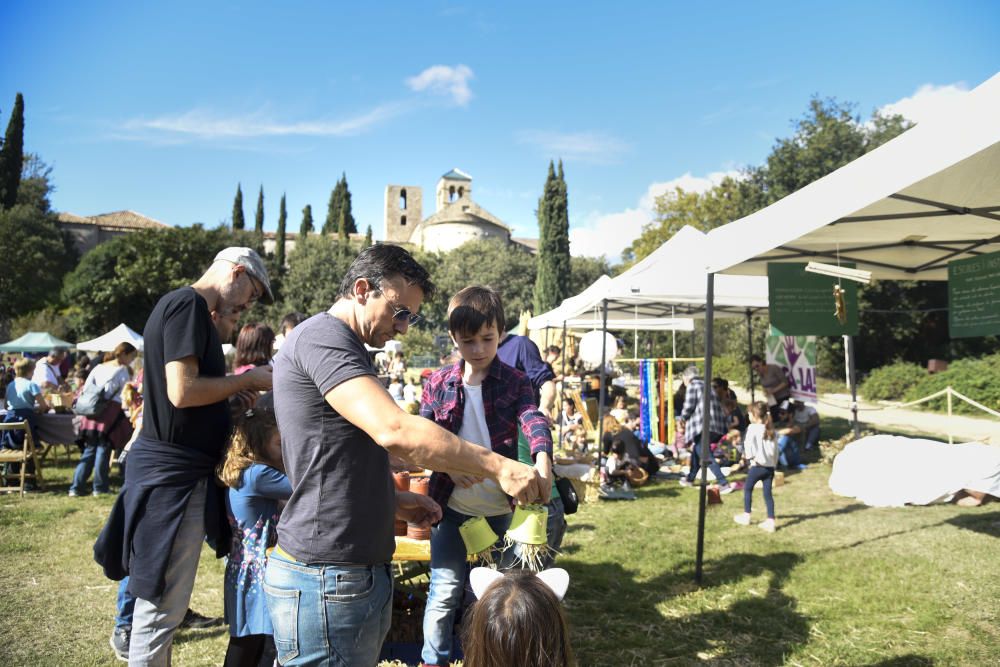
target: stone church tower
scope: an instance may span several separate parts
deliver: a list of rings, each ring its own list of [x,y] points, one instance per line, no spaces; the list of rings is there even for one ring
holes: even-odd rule
[[[471,200],[472,179],[470,175],[458,169],[454,168],[439,179],[436,190],[436,213],[441,211],[450,204],[462,199]]]
[[[394,185],[387,185],[385,192],[385,220],[384,241],[392,243],[409,243],[413,230],[422,222],[422,189],[418,186]]]

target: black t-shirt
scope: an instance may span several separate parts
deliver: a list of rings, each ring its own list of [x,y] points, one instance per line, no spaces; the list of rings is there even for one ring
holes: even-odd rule
[[[170,403],[166,388],[165,365],[169,362],[192,356],[197,358],[200,377],[223,377],[226,373],[225,361],[220,340],[205,300],[192,287],[184,287],[171,292],[160,299],[147,321],[144,331],[144,393],[142,437],[170,442],[202,451],[212,456],[220,456],[230,433],[230,419],[227,400],[208,405],[188,408],[176,408]]]

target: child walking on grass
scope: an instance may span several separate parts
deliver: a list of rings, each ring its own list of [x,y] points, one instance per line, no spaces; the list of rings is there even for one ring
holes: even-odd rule
[[[262,396],[253,408],[247,410],[237,422],[225,458],[218,471],[220,480],[229,487],[227,498],[227,512],[232,531],[232,541],[226,569],[224,591],[226,620],[230,627],[230,639],[224,663],[226,667],[256,666],[266,651],[273,654],[273,631],[262,587],[268,549],[277,543],[276,527],[280,513],[278,503],[291,497],[292,488],[283,470],[280,438],[273,408],[273,395],[269,393]]]
[[[778,452],[773,426],[767,404],[759,401],[752,404],[749,409],[750,424],[747,429],[744,441],[744,458],[749,466],[744,491],[744,513],[734,515],[734,521],[741,525],[749,525],[751,521],[751,509],[753,489],[759,481],[763,482],[762,486],[767,515],[766,520],[760,523],[758,527],[767,532],[774,532],[776,528],[772,484],[778,457]]]

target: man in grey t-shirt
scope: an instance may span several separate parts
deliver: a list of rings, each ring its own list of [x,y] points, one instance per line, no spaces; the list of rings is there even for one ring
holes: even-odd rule
[[[524,504],[542,498],[542,485],[533,468],[466,442],[428,420],[402,411],[378,380],[364,345],[380,348],[418,319],[417,310],[434,288],[425,269],[399,246],[380,244],[364,249],[348,270],[333,308],[300,324],[287,337],[274,363],[275,410],[281,435],[284,464],[294,491],[282,514],[279,543],[269,559],[264,585],[279,661],[283,666],[327,664],[374,665],[390,625],[392,584],[390,565],[394,548],[393,517],[427,525],[439,521],[442,509],[426,496],[394,492],[389,465],[389,454],[432,469],[495,479],[504,491]]]

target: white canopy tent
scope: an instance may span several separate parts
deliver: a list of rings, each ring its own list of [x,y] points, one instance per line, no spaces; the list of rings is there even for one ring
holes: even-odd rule
[[[886,144],[760,211],[711,231],[707,239],[713,251],[706,262],[706,376],[711,374],[713,298],[718,273],[753,275],[766,274],[768,262],[854,262],[858,269],[870,271],[875,279],[946,280],[948,262],[1000,250],[1000,75],[995,75],[938,116],[924,121]],[[700,506],[695,580],[701,580],[705,495],[703,489]],[[708,449],[707,433],[702,440],[703,453]]]
[[[96,338],[86,341],[81,342],[77,345],[77,349],[89,352],[104,352],[113,351],[119,343],[126,342],[132,344],[137,350],[142,351],[143,347],[143,340],[142,336],[130,328],[126,324],[122,323],[110,331]]]

